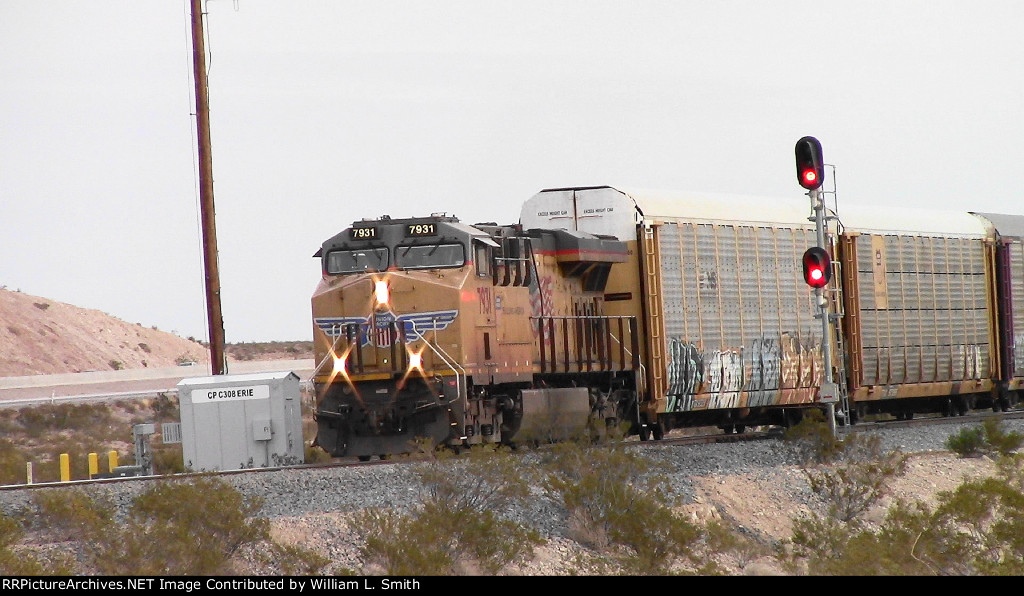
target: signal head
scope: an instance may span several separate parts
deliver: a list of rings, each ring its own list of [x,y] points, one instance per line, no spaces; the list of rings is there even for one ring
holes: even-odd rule
[[[818,189],[824,181],[824,167],[821,144],[815,137],[805,136],[798,141],[795,147],[796,165],[799,185],[808,190]]]
[[[823,248],[814,246],[806,250],[802,257],[804,282],[813,288],[823,288],[827,286],[831,278],[831,259],[829,255]]]

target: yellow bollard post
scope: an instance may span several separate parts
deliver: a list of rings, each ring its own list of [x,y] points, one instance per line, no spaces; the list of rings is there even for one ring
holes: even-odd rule
[[[98,453],[89,453],[88,458],[88,467],[89,479],[93,479],[97,475],[99,471],[98,462]]]
[[[118,467],[118,456],[116,450],[112,450],[108,452],[108,472],[113,473],[115,468]]]
[[[32,462],[26,462],[26,466],[27,484],[33,484],[33,466]]]
[[[70,460],[68,454],[64,453],[59,455],[60,467],[60,476],[61,482],[66,482],[70,481]]]

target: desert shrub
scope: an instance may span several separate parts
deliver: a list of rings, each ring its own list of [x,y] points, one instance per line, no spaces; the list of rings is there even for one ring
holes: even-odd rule
[[[738,528],[719,521],[713,520],[705,525],[704,529],[705,535],[705,544],[710,553],[728,553],[733,555],[740,566],[745,567],[757,559],[771,554],[771,550],[766,546],[755,539],[740,532]]]
[[[315,551],[295,544],[284,544],[274,541],[270,541],[267,554],[261,558],[264,565],[270,569],[275,570],[277,575],[284,575],[288,576],[301,575],[307,576],[321,574],[332,562],[327,558]]]
[[[577,540],[599,551],[608,553],[626,572],[647,574],[666,573],[676,561],[685,560],[699,567],[704,564],[694,556],[694,546],[702,536],[701,529],[675,514],[671,509],[672,497],[655,465],[640,455],[620,445],[589,447],[570,442],[557,445],[543,455],[542,486],[548,499],[563,508],[569,516],[570,530]]]
[[[148,353],[146,354],[151,353],[151,349],[148,345],[148,344],[140,342],[138,346],[143,352]]]
[[[158,575],[202,575],[223,574],[230,570],[229,561],[240,548],[269,539],[269,523],[265,519],[251,518],[261,506],[260,501],[245,498],[226,482],[215,478],[200,477],[183,482],[162,481],[136,498],[124,523],[92,536],[98,547],[94,552],[103,554],[90,561],[101,574]]]
[[[152,410],[152,414],[155,422],[179,422],[181,417],[180,412],[179,402],[177,397],[165,392],[166,393],[160,393],[151,401],[150,406]]]
[[[179,474],[187,471],[184,465],[183,452],[183,448],[181,444],[173,444],[169,445],[151,446],[151,453],[153,469],[153,473],[158,475]]]
[[[1020,575],[1024,572],[1024,457],[1012,454],[1000,457],[997,476],[964,482],[954,490],[939,493],[934,506],[922,501],[893,503],[879,527],[873,528],[861,523],[844,523],[835,515],[816,515],[794,522],[794,534],[788,555],[805,560],[808,573],[826,575]],[[865,484],[866,478],[852,478],[851,484]]]
[[[832,574],[847,568],[855,558],[850,552],[863,552],[853,546],[871,542],[872,536],[864,531],[864,514],[885,495],[892,480],[906,472],[906,455],[898,451],[884,452],[879,436],[854,433],[827,449],[829,464],[805,465],[802,469],[812,491],[819,495],[825,508],[824,512],[813,511],[806,516],[793,520],[793,535],[782,556],[792,566],[796,560],[805,560],[811,573]]]
[[[529,559],[533,556],[533,547],[544,542],[537,532],[498,515],[512,499],[526,498],[528,491],[523,471],[516,468],[516,459],[503,449],[483,447],[473,449],[462,459],[443,451],[428,451],[420,456],[429,458],[417,468],[424,491],[423,503],[407,512],[376,509],[363,510],[354,515],[352,526],[365,542],[361,550],[362,556],[372,564],[381,565],[386,575],[447,575],[484,572],[493,575],[509,564]]]
[[[98,502],[83,491],[83,489],[70,489],[46,490],[33,495],[33,500],[38,508],[40,517],[46,527],[60,530],[67,538],[82,539],[96,532],[101,532],[113,521],[111,504],[106,502]]]
[[[978,426],[964,428],[948,437],[945,444],[948,449],[956,453],[962,457],[980,457],[985,451],[986,446],[983,427]]]
[[[236,573],[232,558],[246,548],[271,571],[280,574],[318,574],[329,562],[324,557],[300,546],[279,544],[270,537],[268,520],[255,516],[262,503],[257,499],[245,498],[226,482],[215,477],[199,477],[181,481],[161,481],[134,498],[125,515],[115,516],[113,503],[91,496],[86,488],[60,488],[37,493],[34,497],[36,523],[40,529],[60,536],[60,540],[74,542],[82,566],[74,570],[77,575],[84,571],[106,575],[207,575]]]
[[[175,362],[178,365],[185,365],[196,362],[196,359],[192,355],[185,353],[180,355],[176,357]]]
[[[306,444],[304,450],[304,459],[305,463],[322,463],[331,461],[333,458],[322,447]]]
[[[16,420],[28,436],[37,438],[49,432],[59,432],[71,429],[95,436],[99,439],[107,439],[116,421],[110,408],[101,404],[80,404],[65,403],[61,404],[45,404],[19,409]]]
[[[962,457],[978,457],[984,455],[996,453],[1002,455],[1007,455],[1019,449],[1024,442],[1024,434],[1014,431],[1007,432],[1004,428],[1002,421],[996,418],[989,418],[983,421],[982,426],[966,427],[948,437],[945,446]]]
[[[0,438],[0,484],[5,485],[18,484],[22,484],[26,482],[26,462],[29,461],[29,456],[11,440],[4,438]]]
[[[825,419],[825,414],[821,409],[806,409],[799,423],[786,430],[783,437],[786,444],[802,463],[825,463],[837,459],[842,449],[842,442],[834,433]]]
[[[858,562],[857,573],[885,575],[1021,575],[1024,571],[1024,496],[1020,482],[1020,459],[1008,466],[1014,473],[964,482],[954,490],[941,493],[934,508],[922,502],[898,503],[891,507],[881,527],[875,532],[863,531],[850,542],[842,560]],[[836,560],[830,569],[836,573],[853,572],[853,566],[840,566]]]
[[[0,511],[0,575],[7,577],[19,576],[40,575],[46,571],[53,572],[54,568],[45,569],[42,563],[34,556],[15,548],[18,542],[24,537],[25,531],[19,522]],[[57,573],[67,573],[62,565]]]
[[[837,461],[833,465],[802,469],[812,490],[823,497],[827,504],[828,516],[844,523],[854,522],[887,493],[889,481],[905,473],[907,456],[899,451],[883,452],[879,436],[854,433],[844,438]]]
[[[993,451],[1001,455],[1008,455],[1019,449],[1024,443],[1024,434],[1014,431],[1006,431],[1002,421],[996,418],[988,418],[983,423],[986,442]]]
[[[125,367],[124,363],[119,360],[113,359],[108,362],[109,367],[114,370],[123,370]]]

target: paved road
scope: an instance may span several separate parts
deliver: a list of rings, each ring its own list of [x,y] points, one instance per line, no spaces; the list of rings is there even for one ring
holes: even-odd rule
[[[49,401],[117,396],[126,397],[140,397],[144,395],[176,390],[177,383],[185,378],[209,376],[211,372],[208,365],[164,367],[110,371],[99,371],[63,374],[0,378],[0,406],[24,405]],[[312,376],[315,362],[311,359],[301,360],[250,361],[230,363],[228,371],[229,375],[265,372],[292,371],[304,382]]]

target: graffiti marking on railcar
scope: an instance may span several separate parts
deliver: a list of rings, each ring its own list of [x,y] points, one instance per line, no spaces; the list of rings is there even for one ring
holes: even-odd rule
[[[781,357],[779,341],[774,338],[762,337],[752,342],[749,349],[750,357],[750,372],[745,389],[748,393],[748,407],[771,405],[777,400],[779,383],[781,376]]]
[[[699,274],[699,279],[698,284],[700,290],[707,290],[712,291],[717,290],[718,286],[717,272],[713,270],[702,269]]]
[[[740,393],[743,383],[743,360],[741,351],[733,350],[713,351],[709,358],[705,358],[705,376],[706,384],[710,397],[709,408],[734,408],[740,405]]]
[[[781,351],[782,355],[781,372],[781,388],[789,389],[819,386],[824,375],[821,364],[821,353],[817,343],[812,342],[816,347],[806,347],[793,335],[787,332],[781,335]]]
[[[685,342],[680,338],[670,338],[668,345],[668,360],[667,364],[668,394],[669,399],[667,410],[678,412],[692,410],[695,406],[693,399],[703,381],[703,360],[701,354],[693,344]]]

